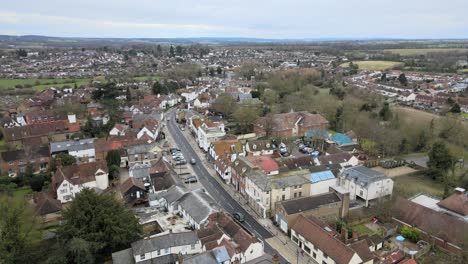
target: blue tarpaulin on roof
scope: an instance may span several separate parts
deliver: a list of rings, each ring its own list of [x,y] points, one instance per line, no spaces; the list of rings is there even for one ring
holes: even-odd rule
[[[315,183],[326,180],[333,179],[335,178],[334,174],[329,170],[320,172],[312,173],[310,179],[312,183]]]
[[[345,135],[341,133],[335,133],[331,138],[331,140],[335,142],[339,145],[341,145],[348,144],[353,142],[352,139]]]

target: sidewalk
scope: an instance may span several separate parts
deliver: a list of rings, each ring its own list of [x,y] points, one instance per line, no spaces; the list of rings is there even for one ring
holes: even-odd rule
[[[301,250],[292,240],[277,227],[273,224],[271,220],[267,218],[263,218],[254,210],[250,206],[246,198],[239,193],[235,191],[234,186],[225,183],[217,174],[212,163],[208,162],[206,158],[206,153],[201,150],[194,139],[187,130],[186,131],[182,131],[182,133],[192,147],[199,156],[203,164],[209,172],[212,177],[216,179],[227,193],[236,201],[258,222],[263,226],[272,234],[271,238],[265,240],[269,245],[280,253],[285,259],[291,263],[297,263],[297,252]],[[310,257],[304,253],[303,254],[299,253],[299,263],[309,264],[310,263],[317,263]]]

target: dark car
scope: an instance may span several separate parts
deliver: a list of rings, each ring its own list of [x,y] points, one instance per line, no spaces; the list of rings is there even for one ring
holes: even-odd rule
[[[244,222],[245,220],[244,215],[242,213],[238,212],[234,212],[233,215],[234,219],[238,221],[239,222]]]

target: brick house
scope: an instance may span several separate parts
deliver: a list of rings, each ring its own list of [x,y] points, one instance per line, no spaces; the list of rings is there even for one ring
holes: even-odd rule
[[[303,110],[302,112],[293,112],[278,114],[274,114],[259,118],[258,120],[254,122],[254,132],[259,136],[289,137],[298,136],[303,136],[310,130],[315,128],[322,129],[326,129],[329,123],[321,114],[312,114]]]

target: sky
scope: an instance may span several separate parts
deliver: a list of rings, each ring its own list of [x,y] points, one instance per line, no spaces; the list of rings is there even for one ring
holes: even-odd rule
[[[15,35],[42,35],[64,37],[94,37],[147,38],[237,37],[282,39],[327,38],[349,38],[354,39],[377,38],[468,38],[468,0],[296,0],[195,0],[189,1],[175,0],[34,0],[2,0],[0,6],[0,34]]]

